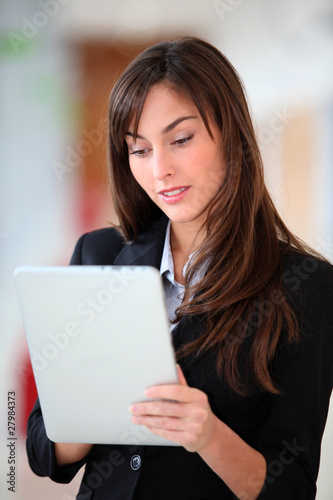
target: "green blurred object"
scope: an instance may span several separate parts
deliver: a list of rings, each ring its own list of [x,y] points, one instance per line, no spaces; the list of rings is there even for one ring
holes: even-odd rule
[[[13,31],[7,33],[0,36],[0,55],[8,58],[13,57],[15,58],[20,57],[20,58],[30,56],[37,52],[41,43],[37,36],[32,39],[29,39]]]

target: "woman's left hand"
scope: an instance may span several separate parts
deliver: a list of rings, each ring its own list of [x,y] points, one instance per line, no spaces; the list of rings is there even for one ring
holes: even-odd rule
[[[147,427],[153,433],[182,445],[187,451],[196,452],[203,450],[211,440],[218,421],[217,417],[213,413],[210,407],[207,396],[203,391],[188,386],[186,380],[180,367],[177,365],[179,384],[152,386],[145,391],[145,395],[159,401],[150,401],[133,404],[130,408],[133,422]]]

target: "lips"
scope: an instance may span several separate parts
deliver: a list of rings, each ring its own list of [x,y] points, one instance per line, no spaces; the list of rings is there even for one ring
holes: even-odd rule
[[[187,193],[190,188],[189,186],[176,186],[169,189],[161,190],[158,194],[164,202],[169,203],[167,204],[176,203],[182,199]]]
[[[183,187],[182,188],[176,189],[169,191],[164,191],[159,193],[163,195],[165,196],[169,196],[169,197],[177,195],[184,191],[187,188]]]

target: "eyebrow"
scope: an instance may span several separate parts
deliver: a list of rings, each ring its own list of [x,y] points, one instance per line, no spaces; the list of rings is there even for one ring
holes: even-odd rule
[[[161,134],[164,135],[171,131],[172,130],[178,125],[182,122],[186,120],[193,119],[198,119],[198,117],[194,116],[183,116],[185,117],[181,117],[175,120],[170,124],[165,127],[162,131]],[[126,135],[127,135],[134,137],[134,134],[128,131],[127,130]],[[137,135],[136,137],[140,139],[145,139],[144,137],[138,134]]]

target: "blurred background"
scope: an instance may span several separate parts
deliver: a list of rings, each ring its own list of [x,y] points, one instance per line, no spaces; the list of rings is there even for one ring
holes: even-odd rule
[[[35,398],[35,390],[12,277],[13,271],[17,265],[67,265],[77,239],[83,232],[107,225],[114,217],[107,181],[105,139],[107,100],[112,84],[131,59],[145,47],[157,41],[187,34],[202,36],[223,51],[235,66],[244,81],[265,165],[266,181],[282,216],[295,233],[332,261],[333,257],[333,6],[332,0],[147,0],[11,0],[0,3],[0,284],[0,368],[0,499],[11,498],[5,475],[8,471],[7,426],[7,392],[16,392],[17,444],[16,499],[74,500],[79,483],[79,476],[69,485],[59,485],[33,475],[27,464],[24,445],[26,419]],[[323,439],[322,460],[318,485],[318,500],[331,500],[333,488],[332,468],[333,420],[332,409]]]

